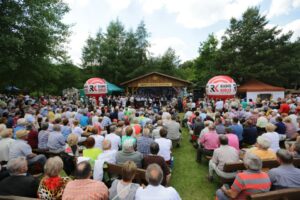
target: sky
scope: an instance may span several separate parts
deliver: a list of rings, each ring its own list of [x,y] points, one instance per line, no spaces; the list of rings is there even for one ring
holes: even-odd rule
[[[231,17],[240,18],[243,12],[249,7],[259,6],[261,14],[265,15],[269,21],[268,27],[277,26],[285,32],[294,31],[293,40],[300,36],[300,0],[62,0],[68,4],[71,10],[62,20],[66,23],[72,25],[71,30],[71,35],[68,40],[67,49],[70,56],[74,64],[80,65],[82,49],[88,36],[94,37],[99,29],[105,30],[109,23],[113,20],[119,19],[127,29],[135,29],[141,20],[145,22],[147,30],[150,34],[149,40],[151,44],[150,51],[153,56],[161,55],[170,47],[174,49],[182,62],[198,57],[198,49],[201,42],[205,41],[210,33],[214,33],[219,40],[229,25],[229,21]]]

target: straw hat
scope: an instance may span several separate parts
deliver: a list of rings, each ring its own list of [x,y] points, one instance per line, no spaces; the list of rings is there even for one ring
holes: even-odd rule
[[[27,130],[20,130],[16,132],[16,136],[17,138],[21,138],[28,135],[29,133],[29,131]]]

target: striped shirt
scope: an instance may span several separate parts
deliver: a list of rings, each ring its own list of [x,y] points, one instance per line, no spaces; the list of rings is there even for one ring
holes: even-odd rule
[[[237,175],[232,186],[231,185],[231,189],[238,192],[239,193],[236,199],[247,199],[247,196],[252,194],[269,191],[271,186],[271,182],[269,177],[267,173],[259,171],[247,170],[245,171],[237,174]]]

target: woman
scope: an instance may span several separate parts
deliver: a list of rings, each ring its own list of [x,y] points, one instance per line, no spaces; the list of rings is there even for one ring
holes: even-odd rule
[[[257,142],[255,146],[248,151],[258,156],[261,160],[276,160],[277,157],[275,152],[273,150],[269,149],[271,145],[271,142],[266,138],[262,136],[260,136],[257,138]]]
[[[292,122],[291,118],[290,117],[286,117],[285,119],[284,117],[284,123],[286,127],[286,134],[287,138],[291,139],[295,139],[296,138],[298,134],[297,133],[297,127],[295,127],[295,126]]]
[[[76,134],[72,133],[68,136],[67,141],[66,147],[65,149],[65,153],[69,154],[67,155],[78,157],[79,155],[78,138],[78,136]]]
[[[279,145],[280,137],[278,133],[276,131],[275,133],[276,126],[271,123],[268,123],[265,128],[267,132],[267,133],[262,134],[262,136],[269,140],[271,144],[270,148],[275,152],[276,152],[280,149]]]
[[[95,140],[95,147],[100,148],[98,149],[103,150],[102,145],[102,141],[103,143],[104,137],[100,134],[99,133],[97,127],[93,126],[95,127],[91,127],[89,133],[91,138],[92,136]]]
[[[109,190],[109,199],[112,200],[134,200],[136,191],[139,187],[139,185],[131,182],[134,178],[137,168],[136,164],[132,161],[127,161],[123,164],[122,171],[122,180],[117,180],[119,179],[114,180],[110,189]]]
[[[63,168],[63,162],[61,158],[57,156],[48,159],[44,167],[44,171],[45,175],[40,182],[40,184],[38,190],[38,195],[39,199],[47,200],[45,199],[54,200],[62,199],[62,197],[63,191],[66,185],[71,179],[68,177],[60,177],[59,175]]]
[[[92,137],[88,137],[85,143],[87,148],[83,150],[83,157],[87,157],[91,159],[93,163],[96,159],[97,159],[98,155],[102,153],[102,150],[98,149],[100,148],[95,147],[95,139]]]
[[[133,128],[131,127],[127,127],[125,131],[126,133],[126,135],[122,136],[121,142],[122,146],[126,140],[133,140],[133,143],[136,144],[136,139],[137,138],[133,137]]]

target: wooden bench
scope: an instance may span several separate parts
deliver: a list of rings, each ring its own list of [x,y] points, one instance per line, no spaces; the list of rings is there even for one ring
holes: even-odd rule
[[[104,172],[106,172],[108,173],[110,177],[114,176],[118,176],[116,177],[121,178],[122,174],[122,165],[107,163],[105,163],[104,166]],[[145,173],[146,173],[146,170],[138,168],[135,175],[133,182],[140,184],[147,184]]]
[[[32,149],[32,152],[36,154],[43,154],[48,158],[56,156],[58,156],[61,154],[59,153],[50,152],[49,150],[39,149]]]
[[[226,163],[224,166],[223,171],[228,173],[235,172],[239,171],[244,170],[246,169],[242,161],[234,163]],[[277,160],[267,160],[262,162],[264,168],[270,169],[278,167],[280,165]],[[300,168],[300,159],[294,159],[293,163],[295,167]],[[228,183],[233,182],[233,179],[227,179],[221,178],[221,182],[224,183]]]
[[[248,197],[249,200],[298,200],[300,196],[300,188],[291,188],[289,189],[284,189],[273,191],[261,193],[254,194],[249,196]]]
[[[1,200],[35,200],[36,198],[21,197],[19,196],[11,196],[13,195],[5,196],[4,195],[2,196],[1,194],[0,199]]]

